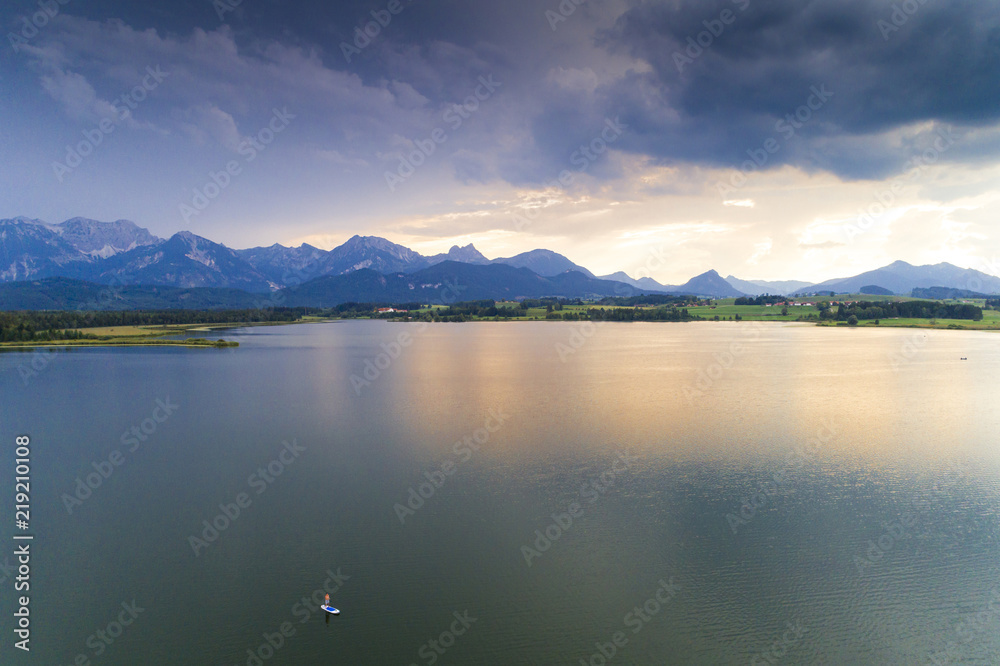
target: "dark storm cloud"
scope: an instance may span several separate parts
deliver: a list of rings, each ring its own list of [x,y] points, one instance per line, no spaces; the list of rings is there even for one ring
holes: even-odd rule
[[[694,116],[762,112],[774,115],[799,102],[797,91],[823,80],[843,91],[837,110],[837,123],[846,130],[861,132],[883,129],[902,123],[930,119],[975,123],[996,120],[1000,112],[997,84],[1000,79],[1000,13],[994,3],[973,3],[955,0],[892,2],[769,0],[717,1],[708,3],[685,2],[674,7],[644,4],[625,13],[606,37],[608,45],[626,49],[654,65],[659,82],[675,91],[676,108]],[[736,18],[695,61],[679,68],[673,55],[689,47],[688,38],[706,30],[703,20],[714,20],[727,8]],[[911,15],[899,9],[902,5],[915,9]]]
[[[579,150],[597,141],[609,120],[628,127],[612,147],[659,163],[738,167],[770,145],[764,170],[785,164],[852,177],[879,177],[897,173],[935,138],[936,125],[953,124],[958,138],[943,160],[993,160],[1000,146],[994,131],[1000,112],[1000,16],[995,3],[954,0],[587,0],[555,24],[546,12],[560,12],[560,0],[511,0],[502,4],[451,0],[399,0],[401,10],[367,43],[356,41],[358,30],[384,14],[391,0],[347,0],[335,3],[264,0],[185,0],[169,4],[74,0],[61,7],[66,17],[32,40],[34,56],[4,54],[4,78],[22,90],[39,89],[39,62],[49,69],[47,93],[66,105],[72,82],[93,98],[89,86],[108,99],[133,76],[128,67],[139,59],[174,67],[175,77],[141,113],[199,140],[215,136],[224,145],[258,122],[249,110],[269,113],[274,104],[292,104],[302,113],[297,130],[312,138],[313,148],[358,164],[371,163],[375,181],[415,142],[440,125],[447,110],[469,96],[479,76],[494,75],[503,89],[456,132],[435,159],[461,182],[503,180],[523,186],[552,182],[562,170],[584,169],[599,181],[619,176],[612,159],[579,160]],[[0,20],[11,31],[38,3],[20,0],[0,7]]]
[[[890,151],[860,156],[849,138],[873,135],[920,122],[934,121],[964,126],[992,125],[1000,115],[1000,16],[995,3],[975,3],[956,0],[910,0],[906,2],[766,0],[682,0],[678,2],[640,2],[618,17],[614,27],[599,36],[599,43],[613,53],[623,53],[650,64],[651,71],[631,74],[602,89],[603,106],[632,120],[631,149],[669,159],[727,165],[747,159],[747,152],[776,134],[776,122],[806,103],[814,86],[826,86],[835,96],[796,131],[797,141],[787,141],[772,162],[830,169],[845,175],[873,175],[896,167],[905,157]]]

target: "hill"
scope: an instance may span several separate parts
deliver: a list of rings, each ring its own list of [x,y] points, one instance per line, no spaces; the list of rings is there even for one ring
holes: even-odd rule
[[[269,292],[273,287],[268,279],[234,251],[224,246],[188,232],[180,232],[161,244],[143,247],[111,257],[76,275],[71,276],[107,284],[160,285],[187,288],[205,287],[220,288],[234,288],[255,292]]]
[[[504,264],[520,268],[526,268],[543,277],[552,277],[568,271],[576,271],[590,278],[595,278],[594,274],[587,269],[574,263],[565,256],[549,250],[541,249],[523,253],[509,258],[498,258],[492,263]]]
[[[724,279],[736,289],[750,296],[757,296],[765,294],[776,295],[790,295],[804,288],[811,286],[811,283],[800,281],[775,281],[753,280],[743,280],[731,275]]]
[[[834,279],[814,285],[802,291],[833,291],[837,293],[859,293],[864,286],[877,285],[899,295],[907,295],[917,288],[941,287],[970,290],[991,294],[1000,294],[1000,278],[971,269],[964,269],[948,263],[941,263],[934,265],[914,266],[904,261],[897,261],[887,266],[851,277]]]
[[[261,307],[261,296],[234,289],[221,289],[201,288],[187,289],[171,287],[143,286],[129,286],[115,287],[66,278],[47,278],[47,279],[0,284],[0,309],[7,311],[26,310],[58,310],[62,311],[123,310],[211,309]]]
[[[914,298],[932,300],[973,299],[989,299],[990,295],[968,290],[943,287],[932,287],[928,288],[915,288],[910,295]]]
[[[670,288],[673,293],[713,298],[736,298],[747,295],[732,286],[714,270],[711,270],[693,278],[683,285]]]
[[[286,303],[291,306],[331,307],[348,302],[420,302],[434,304],[447,304],[459,301],[490,299],[505,300],[551,296],[573,298],[601,297],[615,295],[634,295],[640,292],[628,285],[591,278],[581,273],[573,271],[550,277],[543,277],[528,269],[501,264],[476,265],[447,261],[413,273],[380,274],[367,268],[344,275],[322,277],[286,291]]]

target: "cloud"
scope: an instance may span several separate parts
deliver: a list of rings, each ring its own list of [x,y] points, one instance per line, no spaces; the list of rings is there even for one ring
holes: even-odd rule
[[[63,111],[72,119],[94,123],[106,118],[110,118],[116,121],[123,120],[120,110],[111,102],[100,98],[96,90],[84,75],[69,70],[67,56],[58,45],[50,45],[44,49],[25,44],[19,48],[28,53],[36,70],[40,73],[39,81],[43,90],[62,107]]]
[[[237,128],[236,122],[232,115],[220,109],[213,104],[195,106],[182,113],[182,126],[187,134],[193,137],[200,143],[208,139],[215,141],[229,150],[235,152],[244,139]]]
[[[762,259],[770,254],[774,244],[772,238],[768,238],[760,242],[759,242],[754,245],[754,254],[746,261],[750,265],[758,265]]]
[[[326,150],[318,149],[314,151],[315,156],[321,160],[345,167],[368,167],[369,163],[363,159],[348,157],[336,150]]]
[[[828,171],[846,178],[882,178],[898,172],[940,125],[955,124],[959,141],[944,159],[955,162],[976,151],[986,161],[1000,153],[999,110],[993,90],[1000,77],[1000,17],[988,4],[945,0],[924,4],[885,40],[877,22],[892,19],[893,5],[885,0],[801,3],[797,0],[653,0],[582,5],[554,34],[535,2],[512,0],[504,8],[453,2],[409,8],[384,29],[354,64],[344,62],[338,45],[367,14],[356,2],[334,7],[309,2],[301,12],[283,11],[280,31],[275,8],[263,8],[240,19],[241,33],[224,24],[213,30],[136,29],[123,20],[95,21],[65,14],[37,39],[45,48],[59,48],[62,61],[77,63],[131,84],[130,72],[157,62],[176,71],[169,88],[157,92],[183,114],[192,109],[224,109],[238,126],[280,104],[297,108],[302,119],[341,134],[330,147],[348,155],[363,147],[371,155],[392,155],[380,139],[397,135],[416,139],[440,124],[443,109],[465,98],[478,75],[496,73],[506,85],[475,128],[463,128],[460,148],[482,154],[477,167],[461,156],[450,166],[458,182],[480,182],[486,173],[519,186],[549,182],[567,167],[572,153],[610,118],[621,117],[630,129],[614,149],[670,166],[738,167],[771,138],[781,143],[760,170],[791,165],[810,171]],[[86,111],[95,78],[67,71],[51,74],[46,87],[70,109]],[[186,134],[232,144],[232,131],[204,120]],[[623,176],[612,160],[595,163],[589,187]],[[681,68],[676,57],[705,36],[706,24],[718,33]],[[777,127],[805,107],[810,119],[788,135]],[[809,109],[816,87],[833,93],[818,108]],[[910,141],[900,141],[900,132],[915,132]],[[452,160],[450,147],[439,159]]]
[[[600,34],[599,43],[610,52],[623,53],[650,66],[646,73],[635,72],[598,91],[594,104],[605,112],[621,113],[633,127],[626,148],[661,158],[721,166],[739,164],[776,133],[777,123],[810,103],[818,105],[812,91],[825,86],[832,94],[770,159],[767,168],[784,164],[831,171],[847,177],[885,175],[900,167],[910,156],[905,145],[891,144],[891,133],[898,128],[933,122],[972,127],[997,125],[1000,113],[990,81],[1000,80],[1000,17],[989,4],[944,0],[922,6],[898,32],[883,40],[876,21],[891,17],[893,4],[879,0],[801,3],[797,0],[755,0],[746,4],[723,1],[638,2],[618,18],[613,28]],[[717,22],[725,10],[732,22],[717,36],[708,33],[705,22]],[[852,158],[859,146],[869,146],[861,159]],[[701,39],[708,46],[691,48],[689,40]]]
[[[548,244],[600,272],[640,266],[649,243],[675,248],[661,281],[679,282],[710,267],[734,273],[754,257],[757,276],[822,278],[922,256],[920,249],[957,260],[999,256],[995,224],[1000,115],[995,93],[1000,65],[1000,18],[992,3],[939,0],[925,3],[884,40],[878,20],[891,20],[895,0],[606,0],[584,3],[554,32],[543,14],[559,1],[513,0],[504,3],[414,2],[348,64],[338,46],[373,9],[361,2],[252,3],[222,26],[210,5],[158,7],[112,0],[70,5],[4,71],[10,122],[0,192],[13,214],[107,217],[132,216],[166,236],[177,230],[177,192],[188,192],[225,163],[235,143],[265,126],[275,108],[288,108],[295,125],[200,218],[236,244],[315,235],[406,234],[430,246],[442,239],[481,238],[497,244],[494,254],[512,254]],[[172,74],[129,120],[170,130],[170,139],[122,133],[60,190],[45,185],[68,137],[109,111],[108,100],[136,85],[146,67],[159,65]],[[383,174],[440,126],[449,137],[406,186],[389,197]],[[457,129],[446,123],[442,114],[474,93],[478,76],[492,76],[504,85]],[[628,127],[617,142],[580,172],[573,156],[617,117]],[[737,17],[697,57],[679,69],[675,57],[728,9]],[[849,241],[845,230],[899,181],[906,187],[874,225]],[[745,182],[721,198],[714,183],[739,177]],[[955,135],[949,149],[928,154],[943,131]],[[513,215],[538,210],[532,225],[518,230]],[[57,114],[37,114],[37,97],[53,100]],[[572,185],[547,187],[565,170],[573,172]],[[109,198],[101,183],[113,183],[128,196]],[[911,178],[914,157],[935,159]]]
[[[327,67],[317,49],[297,46],[277,41],[262,41],[241,49],[227,25],[210,32],[197,27],[188,35],[161,34],[154,29],[139,31],[119,21],[100,22],[68,16],[44,34],[48,50],[39,50],[39,55],[54,54],[39,61],[46,71],[45,88],[71,110],[84,111],[96,105],[94,89],[82,76],[59,71],[59,59],[76,63],[76,69],[87,69],[104,80],[104,85],[134,85],[146,66],[162,66],[171,76],[157,91],[157,97],[184,133],[200,141],[208,137],[230,148],[240,137],[236,127],[251,120],[255,125],[270,116],[275,106],[293,108],[316,124],[348,126],[370,139],[392,129],[419,123],[426,100],[406,81],[383,81],[367,84],[356,74]],[[131,68],[121,63],[135,63]]]
[[[814,242],[816,243],[801,242],[797,245],[802,249],[815,250],[819,250],[830,249],[845,246],[845,243],[833,241],[826,241],[822,242]]]
[[[50,73],[42,76],[41,83],[44,90],[56,101],[60,103],[71,117],[92,120],[103,115],[113,116],[113,107],[110,113],[103,114],[99,113],[100,104],[95,91],[83,76],[72,72],[68,72],[53,67]]]

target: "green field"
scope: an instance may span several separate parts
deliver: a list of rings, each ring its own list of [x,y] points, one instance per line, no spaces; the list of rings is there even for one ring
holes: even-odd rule
[[[820,311],[816,306],[789,306],[787,315],[781,315],[782,305],[764,306],[756,306],[734,305],[735,299],[715,300],[710,307],[695,307],[689,308],[690,313],[713,320],[715,316],[728,320],[738,314],[744,321],[799,321],[803,318],[818,316]],[[880,319],[879,327],[910,327],[943,329],[1000,330],[1000,311],[983,309],[983,321],[944,319],[933,320],[909,318]],[[881,302],[927,300],[906,297],[857,295],[856,294],[831,297],[810,297],[790,300],[794,302],[804,302],[817,303],[828,301],[849,302],[858,301]],[[982,307],[986,306],[984,300],[967,299],[939,301],[948,304],[969,303]],[[846,325],[846,322],[826,321],[816,323],[827,326]],[[874,321],[863,320],[858,323],[859,327],[875,327]]]
[[[719,299],[707,305],[687,306],[686,308],[691,315],[706,320],[734,321],[738,315],[742,321],[775,322],[799,322],[806,324],[833,326],[841,325],[847,326],[846,322],[822,321],[818,319],[821,310],[815,305],[787,306],[787,314],[782,314],[783,306],[779,304],[768,306],[746,305],[735,305],[735,299]],[[1000,330],[1000,312],[984,309],[982,321],[943,319],[935,320],[903,318],[884,318],[879,321],[879,327],[894,327],[981,330]],[[901,297],[858,295],[839,295],[835,297],[807,297],[789,300],[793,302],[821,303],[825,301],[850,302],[859,301],[880,302],[926,300]],[[519,302],[497,301],[496,307],[516,309],[518,316],[507,318],[499,317],[501,321],[549,320],[547,308],[531,308],[522,312]],[[612,309],[620,306],[586,303],[582,305],[564,305],[553,313],[561,316],[554,321],[562,320],[561,314],[572,313],[585,317],[588,309]],[[448,306],[434,306],[419,311],[419,314],[437,314],[448,309]],[[983,300],[950,300],[942,303],[971,303],[981,307],[986,306]],[[468,316],[469,321],[494,321],[493,317]],[[862,320],[857,327],[871,327],[876,325],[874,321]],[[655,307],[646,307],[640,309],[655,309]]]
[[[782,309],[781,305],[769,306],[757,306],[733,305],[733,299],[727,299],[711,306],[688,307],[690,314],[713,320],[715,316],[727,319],[739,315],[743,320],[752,321],[795,321],[804,316],[813,315],[818,315],[819,311],[814,307],[801,307],[789,306],[787,315],[782,315]]]
[[[518,302],[505,302],[497,301],[496,308],[515,308],[518,313],[518,316],[508,318],[500,317],[499,321],[520,321],[545,320],[549,313],[546,308],[530,308],[522,311]],[[572,313],[584,316],[589,309],[613,309],[621,306],[609,306],[590,303],[582,305],[563,305],[561,310],[554,311],[555,314]],[[450,306],[435,305],[418,311],[417,314],[432,314],[447,310]],[[494,317],[476,317],[471,320],[494,321]],[[642,308],[646,309],[656,309],[654,308]]]
[[[933,320],[909,318],[885,319],[880,320],[879,327],[895,327],[918,328],[978,330],[1000,330],[1000,312],[994,311],[984,311],[984,317],[982,321],[978,321],[947,319],[937,319]],[[873,321],[860,321],[857,327],[876,327]],[[825,322],[820,325],[844,325],[844,322]]]
[[[114,327],[101,327],[81,329],[72,329],[84,333],[100,336],[119,337],[136,337],[159,336],[165,335],[166,331],[169,327],[125,326],[118,326]],[[184,328],[179,327],[169,332],[183,332]]]

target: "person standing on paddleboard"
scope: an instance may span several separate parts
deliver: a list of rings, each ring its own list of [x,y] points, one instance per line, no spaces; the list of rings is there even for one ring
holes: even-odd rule
[[[328,594],[326,594],[325,599],[325,606],[328,607],[330,606],[330,595]]]

